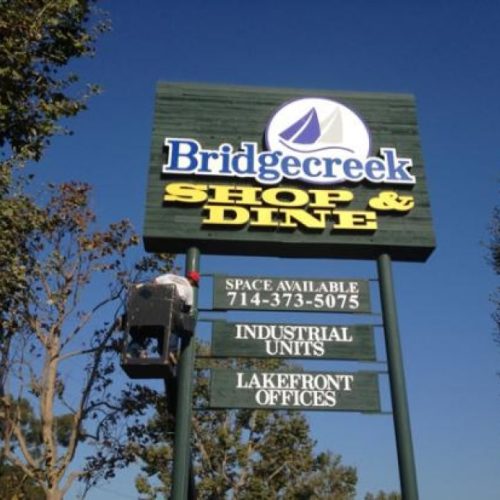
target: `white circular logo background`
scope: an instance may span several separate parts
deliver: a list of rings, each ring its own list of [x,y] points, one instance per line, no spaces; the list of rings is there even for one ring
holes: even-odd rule
[[[266,129],[265,140],[267,149],[273,151],[280,151],[284,153],[300,157],[308,156],[333,157],[342,159],[355,157],[363,159],[368,157],[370,150],[370,139],[368,130],[364,123],[355,113],[345,106],[335,101],[323,98],[300,98],[287,103],[280,107],[272,117]]]

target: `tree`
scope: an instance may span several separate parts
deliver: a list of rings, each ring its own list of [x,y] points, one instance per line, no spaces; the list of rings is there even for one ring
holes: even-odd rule
[[[215,364],[242,368],[249,367],[260,370],[277,369],[281,363],[275,360],[249,361],[245,362],[200,360],[197,365],[194,398],[193,435],[193,460],[199,498],[214,499],[230,497],[241,500],[252,500],[262,498],[317,499],[344,500],[354,498],[357,477],[355,468],[341,464],[340,457],[325,453],[316,454],[307,421],[299,411],[271,411],[242,409],[234,411],[212,411],[206,409],[208,400],[208,385],[207,368]],[[130,404],[146,403],[157,410],[155,416],[145,423],[137,422],[129,427],[129,443],[121,452],[135,455],[143,462],[143,474],[136,479],[137,490],[147,498],[168,497],[171,486],[173,420],[167,410],[165,397],[153,390],[135,385],[125,395]],[[201,355],[207,349],[201,346]]]
[[[69,470],[81,442],[97,448],[111,438],[113,425],[120,416],[122,408],[113,404],[112,381],[121,334],[117,331],[127,285],[149,271],[158,272],[171,264],[169,256],[145,257],[132,264],[129,257],[139,240],[127,221],[116,222],[103,230],[97,228],[95,215],[89,207],[90,186],[80,183],[65,183],[49,187],[46,203],[31,201],[40,213],[40,225],[31,231],[23,244],[31,259],[30,273],[26,276],[25,298],[14,309],[3,314],[3,329],[11,344],[7,360],[8,376],[4,394],[0,399],[0,412],[3,452],[6,461],[45,492],[46,499],[61,499],[76,479],[96,478],[102,471],[93,468],[91,463],[83,470]]]
[[[0,231],[2,235],[0,246],[0,300],[2,311],[16,306],[25,285],[25,276],[29,271],[29,264],[22,246],[25,238],[39,223],[34,207],[23,193],[24,182],[16,182],[12,169],[23,166],[28,160],[39,161],[52,136],[70,131],[60,124],[61,120],[75,115],[85,108],[88,97],[99,89],[95,86],[90,86],[85,89],[78,86],[78,76],[66,70],[71,60],[93,55],[97,36],[108,29],[108,25],[101,16],[91,15],[96,0],[0,0]]]
[[[44,150],[54,135],[69,132],[60,123],[61,119],[75,115],[85,108],[87,97],[98,89],[93,86],[83,90],[77,86],[78,76],[67,71],[68,64],[74,59],[93,55],[97,36],[110,27],[102,17],[92,16],[95,0],[0,0],[0,111],[0,144],[3,167],[30,160],[39,161]]]
[[[6,374],[6,361],[11,339],[7,337],[2,323],[5,312],[16,308],[25,301],[26,278],[31,268],[30,256],[24,247],[26,238],[41,222],[41,215],[33,202],[24,192],[26,179],[19,179],[19,171],[13,172],[28,161],[38,161],[54,135],[70,132],[60,124],[61,120],[75,115],[85,108],[88,97],[99,90],[95,85],[84,88],[78,85],[78,76],[68,72],[67,67],[72,60],[93,55],[97,37],[109,27],[102,15],[95,15],[95,0],[0,0],[0,235],[0,364],[0,396]]]

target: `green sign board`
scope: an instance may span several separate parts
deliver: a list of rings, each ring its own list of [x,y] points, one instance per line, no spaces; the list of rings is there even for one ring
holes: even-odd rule
[[[370,303],[369,284],[367,280],[347,279],[323,279],[260,277],[214,275],[213,283],[213,310],[233,310],[302,311],[322,311],[352,313],[370,313],[371,309]]]
[[[192,245],[203,253],[278,256],[283,257],[374,258],[385,252],[395,260],[425,261],[433,250],[435,243],[418,132],[414,97],[410,95],[343,92],[159,83],[157,89],[149,172],[144,234],[146,250],[157,252],[183,252]]]
[[[213,323],[212,330],[211,355],[217,357],[252,357],[263,358],[268,357],[314,359],[356,360],[372,361],[376,359],[373,334],[373,325],[330,325],[251,323],[231,323],[218,320]]]
[[[378,380],[378,374],[370,372],[336,373],[328,372],[272,372],[238,371],[226,369],[212,369],[211,373],[210,388],[210,408],[289,409],[370,412],[380,412],[380,402]]]

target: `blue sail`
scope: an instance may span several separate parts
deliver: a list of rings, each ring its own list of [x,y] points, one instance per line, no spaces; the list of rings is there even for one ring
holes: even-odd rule
[[[279,134],[282,139],[300,144],[314,144],[321,135],[321,131],[317,113],[314,107],[313,107],[302,117],[285,130]]]

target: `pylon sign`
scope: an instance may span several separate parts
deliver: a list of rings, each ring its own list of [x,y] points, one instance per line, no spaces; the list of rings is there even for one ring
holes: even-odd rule
[[[377,261],[388,366],[403,498],[418,500],[418,496],[391,272],[391,260],[426,261],[436,247],[416,120],[415,100],[412,95],[340,92],[160,83],[157,88],[143,241],[148,252],[186,252],[186,268],[197,270],[199,254],[278,256],[282,257],[372,259]],[[211,408],[252,408],[380,412],[378,373],[369,372],[317,372],[307,371],[255,372],[215,369],[211,371],[210,400]],[[244,277],[215,277],[213,310],[241,309],[267,311],[371,313],[367,280],[323,280],[259,278],[254,278]],[[322,325],[287,325],[261,323],[229,326],[229,336],[246,331],[247,343],[224,342],[212,346],[214,355],[230,355],[242,348],[248,355],[276,357],[342,359],[372,359],[372,329],[363,330],[364,344],[346,350],[340,347],[350,336],[347,330],[324,330]],[[188,342],[181,357],[179,383],[188,390],[180,391],[176,433],[173,499],[180,500],[186,498],[191,388],[195,346]],[[242,289],[231,288],[231,279],[243,281]],[[360,333],[355,325],[349,328],[353,338]]]

